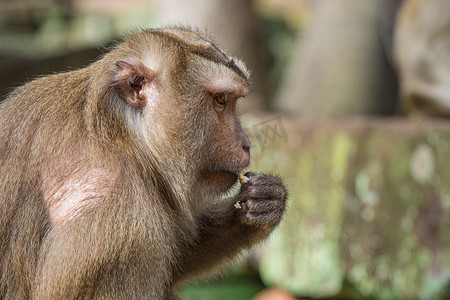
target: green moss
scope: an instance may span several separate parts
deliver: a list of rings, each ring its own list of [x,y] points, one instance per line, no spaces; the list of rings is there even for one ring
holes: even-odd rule
[[[263,280],[269,284],[278,284],[295,293],[316,297],[337,294],[342,287],[344,273],[339,258],[339,243],[338,243],[345,190],[343,184],[348,166],[349,155],[356,149],[348,134],[342,133],[335,136],[326,146],[321,148],[319,153],[305,153],[300,157],[297,169],[297,186],[293,187],[294,191],[286,214],[277,234],[273,237],[270,246],[270,255],[265,256],[261,264],[261,272]],[[317,156],[328,158],[322,161],[317,160]],[[333,179],[328,180],[330,172]],[[321,170],[320,174],[316,173]]]
[[[450,280],[450,250],[445,245],[450,245],[450,189],[448,185],[450,178],[449,133],[429,132],[392,131],[384,127],[369,129],[363,127],[349,131],[320,127],[313,131],[300,129],[301,143],[295,147],[274,143],[266,147],[273,150],[261,154],[261,166],[273,168],[287,177],[290,187],[291,197],[286,215],[261,261],[261,274],[264,282],[282,286],[300,296],[323,297],[347,293],[340,291],[346,282],[360,298],[389,299],[434,299]],[[439,247],[439,253],[433,252],[418,231],[418,218],[422,218],[426,239],[433,238]],[[426,230],[434,230],[432,213],[443,214],[443,221],[439,223],[439,233],[430,237]],[[429,211],[429,201],[439,201],[441,208],[432,208],[442,211]],[[275,158],[269,162],[267,154]],[[298,133],[287,133],[291,136]]]

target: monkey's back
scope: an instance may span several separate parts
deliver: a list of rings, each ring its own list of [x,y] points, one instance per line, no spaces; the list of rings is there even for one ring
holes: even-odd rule
[[[40,164],[49,159],[54,152],[72,137],[62,136],[62,132],[74,132],[65,130],[63,126],[79,126],[79,133],[82,133],[82,124],[75,125],[73,114],[82,113],[84,100],[71,94],[72,87],[76,85],[81,86],[86,85],[81,71],[74,71],[55,75],[51,75],[37,79],[15,89],[0,105],[0,264],[0,298],[30,297],[30,286],[25,282],[32,282],[38,259],[39,248],[50,223],[48,211],[43,199],[40,174],[38,170]]]
[[[71,223],[67,228],[73,227],[60,249],[50,252],[50,260],[65,249],[65,261],[55,262],[47,275],[63,273],[64,265],[78,258],[80,253],[72,253],[70,247],[63,248],[71,236],[76,243],[91,238],[96,241],[94,247],[91,243],[82,253],[98,250],[97,259],[105,264],[111,264],[119,258],[104,251],[105,245],[113,245],[108,249],[137,249],[133,258],[123,256],[121,263],[139,270],[136,274],[146,271],[147,266],[141,262],[150,252],[164,271],[157,271],[166,277],[172,251],[156,252],[160,248],[171,249],[165,244],[172,243],[170,217],[154,213],[155,207],[147,204],[157,198],[155,189],[134,173],[135,169],[131,166],[138,159],[122,151],[115,155],[116,159],[106,158],[105,148],[125,143],[115,138],[106,146],[102,145],[102,134],[106,135],[113,130],[119,138],[125,136],[119,119],[114,119],[119,125],[107,129],[96,116],[114,118],[113,110],[97,112],[108,107],[115,95],[108,85],[108,89],[102,89],[104,81],[111,82],[107,67],[100,69],[102,64],[95,63],[85,68],[75,71],[42,77],[17,88],[0,105],[0,299],[32,298],[37,280],[45,281],[40,274],[44,249],[51,247],[53,231],[61,225],[52,210],[52,199],[57,201],[56,207],[64,206],[64,196],[68,195],[68,203],[73,204],[73,198],[83,207],[84,199],[80,200],[75,197],[85,196],[97,209],[90,217],[102,220],[77,226],[78,222]],[[126,174],[121,174],[126,180],[119,181],[117,188],[115,180],[117,174],[110,176],[108,167],[114,166],[120,174],[122,165],[126,165],[135,178],[131,184]],[[104,227],[94,224],[111,224],[121,229],[111,230],[122,234],[110,236],[105,234]],[[100,276],[116,276],[100,268],[88,274],[93,278]],[[107,169],[101,170],[88,164],[82,165],[87,162],[97,162]],[[109,202],[114,196],[124,201]],[[136,230],[135,219],[142,220]],[[97,160],[100,151],[103,155],[102,161]],[[100,182],[105,185],[100,188],[94,184]],[[118,159],[128,159],[127,163],[121,163]],[[90,74],[102,74],[91,79]],[[155,234],[162,228],[164,234]],[[117,282],[117,287],[127,282]],[[105,284],[104,289],[109,289],[109,284]],[[92,197],[92,193],[96,193],[99,197]],[[74,178],[82,181],[73,183]],[[102,170],[107,173],[98,175]],[[147,179],[151,182],[156,179]]]

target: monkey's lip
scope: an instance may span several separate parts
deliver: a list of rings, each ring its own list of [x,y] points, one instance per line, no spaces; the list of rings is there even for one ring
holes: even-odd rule
[[[210,170],[208,171],[203,173],[202,176],[206,181],[208,184],[219,189],[221,191],[225,191],[232,187],[236,181],[237,181],[238,177],[236,169],[222,169],[216,168],[218,169]]]
[[[231,170],[225,169],[218,169],[216,170],[212,170],[211,173],[214,176],[225,176],[235,178],[234,180],[236,181],[238,176],[238,172],[240,172],[233,169]]]
[[[240,168],[242,169],[236,168],[221,168],[218,167],[211,169],[204,173],[215,174],[226,174],[238,176],[238,175],[240,171],[246,169],[244,168]]]
[[[230,176],[232,175],[236,177],[236,181],[239,176],[239,173],[245,170],[245,168],[241,168],[243,169],[227,169],[215,170],[216,173],[230,175]]]

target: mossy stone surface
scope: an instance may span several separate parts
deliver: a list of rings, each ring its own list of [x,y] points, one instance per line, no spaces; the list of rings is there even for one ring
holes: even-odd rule
[[[344,283],[350,283],[363,297],[379,299],[445,299],[445,292],[450,283],[450,122],[440,121],[412,121],[404,119],[377,119],[361,118],[339,119],[296,119],[283,116],[267,116],[244,116],[244,123],[250,131],[254,146],[251,170],[280,174],[284,178],[290,193],[290,198],[284,219],[271,238],[263,254],[260,266],[261,275],[266,284],[280,286],[300,296],[325,297],[342,294]]]

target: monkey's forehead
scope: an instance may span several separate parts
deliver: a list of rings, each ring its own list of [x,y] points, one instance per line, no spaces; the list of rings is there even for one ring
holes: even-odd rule
[[[141,34],[148,35],[148,34],[156,36],[164,41],[174,43],[182,47],[186,51],[211,61],[223,65],[234,72],[248,84],[250,75],[250,73],[243,62],[238,59],[229,56],[216,45],[209,34],[207,32],[203,32],[186,27],[168,27],[170,28],[154,29],[148,29],[141,32]]]
[[[248,80],[243,78],[234,72],[230,72],[230,69],[225,65],[204,59],[200,59],[195,62],[197,66],[193,75],[197,77],[196,81],[202,83],[205,88],[209,91],[213,93],[220,92],[229,92],[234,94],[237,96],[244,96],[248,93],[249,89],[249,84]]]

